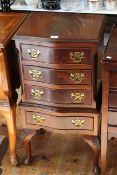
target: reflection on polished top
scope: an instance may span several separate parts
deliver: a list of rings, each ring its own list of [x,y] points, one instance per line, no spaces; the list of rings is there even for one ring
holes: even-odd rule
[[[100,28],[105,20],[104,19],[104,15],[83,14],[67,13],[57,13],[51,12],[53,13],[39,12],[33,12],[20,28],[17,33],[15,37],[24,36],[24,37],[28,36],[33,37],[38,37],[43,39],[45,38],[51,40],[53,39],[58,41],[65,40],[72,40],[82,42],[89,40],[89,42],[97,42],[99,41],[100,33]]]
[[[0,16],[0,48],[4,47],[4,45],[6,45],[8,41],[8,40],[16,31],[20,25],[24,20],[24,18],[28,15],[25,13],[26,14],[22,13],[2,13],[1,11]]]

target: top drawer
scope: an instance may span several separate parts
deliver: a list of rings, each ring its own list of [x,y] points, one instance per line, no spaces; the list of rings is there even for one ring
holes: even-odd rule
[[[22,59],[27,60],[37,61],[45,63],[56,64],[75,64],[91,64],[91,59],[92,57],[91,52],[91,48],[54,48],[46,47],[42,46],[32,45],[21,44],[22,58]]]

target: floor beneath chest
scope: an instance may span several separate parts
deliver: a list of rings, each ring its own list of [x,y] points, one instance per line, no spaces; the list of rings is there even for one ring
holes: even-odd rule
[[[37,136],[32,140],[33,144],[32,143],[33,162],[31,166],[22,165],[19,167],[12,167],[9,162],[9,149],[8,151],[4,158],[2,166],[3,170],[3,175],[93,175],[92,170],[92,152],[89,146],[83,141],[81,137],[74,135],[63,135],[55,134],[48,132],[45,133],[45,134]],[[112,140],[107,144],[109,145],[108,150],[107,175],[116,175],[117,173],[117,142],[116,140]],[[22,132],[21,130],[17,130],[17,151],[20,156],[23,160],[25,156],[25,153],[22,142]],[[6,127],[1,127],[0,129],[0,133],[7,135],[7,131]]]

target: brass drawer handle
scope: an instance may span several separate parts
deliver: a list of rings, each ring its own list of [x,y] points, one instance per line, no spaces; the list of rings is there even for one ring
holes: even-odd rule
[[[27,50],[29,55],[29,57],[30,55],[32,59],[37,59],[39,57],[40,53],[40,51],[35,49],[29,49]]]
[[[46,119],[43,117],[34,115],[32,116],[35,123],[42,124],[42,122]]]
[[[29,68],[29,73],[32,77],[33,79],[37,79],[42,77],[42,72],[40,71],[34,70],[30,70]]]
[[[85,94],[83,93],[71,93],[71,97],[73,100],[74,101],[77,103],[81,103],[85,98]]]
[[[43,91],[37,90],[32,89],[31,91],[31,95],[32,94],[34,98],[41,99],[43,95]]]
[[[70,52],[70,59],[71,59],[76,63],[78,63],[82,61],[82,59],[86,58],[85,57],[85,53],[83,52]]]
[[[72,124],[76,125],[74,126],[77,127],[84,127],[82,126],[86,123],[85,122],[84,120],[76,119],[77,120],[72,120]]]
[[[70,75],[70,79],[74,82],[79,84],[80,83],[85,79],[85,77],[84,73],[71,73]]]

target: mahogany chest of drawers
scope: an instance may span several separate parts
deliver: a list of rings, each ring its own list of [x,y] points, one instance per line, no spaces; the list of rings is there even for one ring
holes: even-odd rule
[[[76,133],[89,136],[87,140],[95,139],[98,134],[99,120],[98,113],[96,107],[97,85],[97,70],[98,48],[101,41],[105,21],[105,17],[102,15],[92,15],[61,13],[32,13],[22,26],[14,37],[18,51],[19,51],[21,75],[22,89],[22,100],[20,104],[21,105],[24,128],[28,129],[27,135],[31,138],[33,136],[34,130],[38,130],[40,128],[51,129],[56,132],[69,133]],[[31,159],[30,150],[30,146],[27,146],[27,156],[25,163],[30,163]],[[26,136],[24,141],[26,146],[28,141]],[[30,132],[29,129],[33,129]]]

